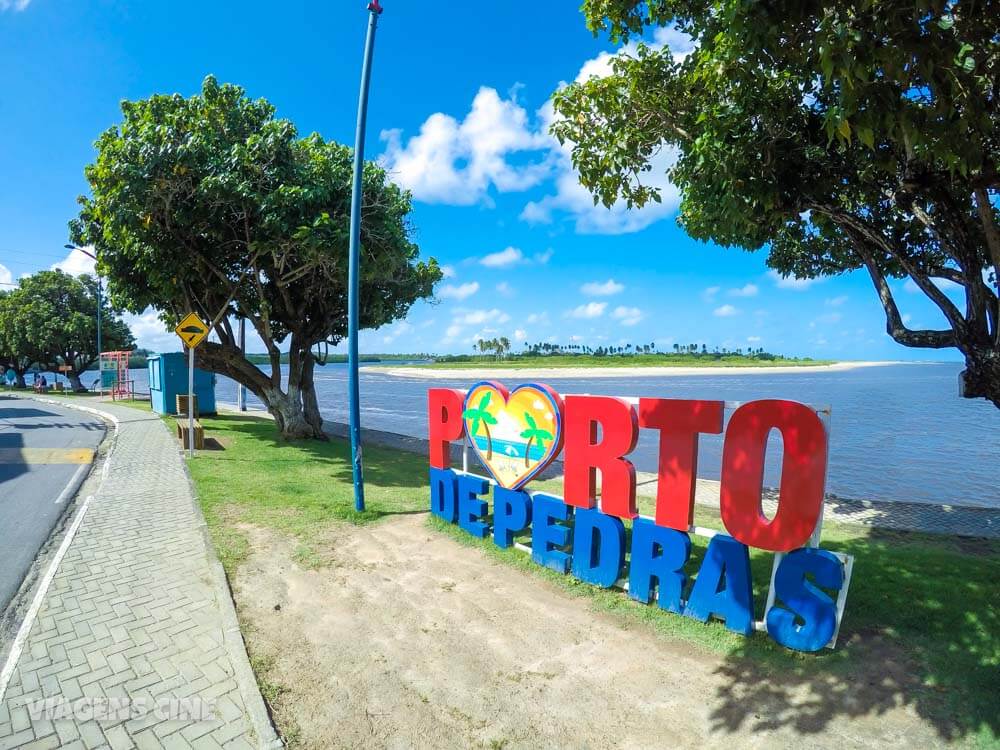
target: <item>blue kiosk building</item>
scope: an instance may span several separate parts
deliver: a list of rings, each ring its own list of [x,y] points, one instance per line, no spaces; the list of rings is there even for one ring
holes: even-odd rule
[[[188,394],[188,377],[187,356],[184,352],[149,354],[147,361],[151,404],[154,411],[160,414],[176,414],[176,396]],[[194,372],[194,391],[197,401],[199,414],[213,414],[217,412],[215,396],[216,374],[196,368]]]

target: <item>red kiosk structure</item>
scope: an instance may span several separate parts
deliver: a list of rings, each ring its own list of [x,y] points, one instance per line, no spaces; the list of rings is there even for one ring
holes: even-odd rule
[[[99,389],[102,394],[109,392],[113,400],[133,398],[132,383],[128,378],[129,351],[112,351],[100,353],[99,368],[100,374]]]

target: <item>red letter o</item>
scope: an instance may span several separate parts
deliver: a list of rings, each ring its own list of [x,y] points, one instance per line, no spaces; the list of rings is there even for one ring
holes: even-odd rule
[[[818,521],[823,504],[827,461],[827,438],[825,426],[812,409],[800,403],[782,400],[758,400],[739,407],[731,416],[725,435],[721,476],[721,517],[726,528],[734,538],[747,545],[773,551],[788,551],[801,547],[808,541]],[[769,521],[762,511],[761,501],[765,454],[768,435],[771,429],[779,429],[783,440],[783,456],[778,507],[774,519]]]

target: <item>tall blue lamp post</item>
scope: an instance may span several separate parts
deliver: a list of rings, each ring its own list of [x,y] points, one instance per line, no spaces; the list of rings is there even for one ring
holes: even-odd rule
[[[368,97],[375,37],[378,19],[383,10],[378,0],[372,0],[368,5],[369,21],[364,52],[358,108],[353,171],[352,197],[350,223],[348,294],[348,374],[350,433],[355,509],[362,512],[365,508],[361,437],[358,346],[360,278],[359,262],[363,166]]]

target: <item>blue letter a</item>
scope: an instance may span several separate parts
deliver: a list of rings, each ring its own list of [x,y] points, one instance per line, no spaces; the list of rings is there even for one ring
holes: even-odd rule
[[[712,615],[723,619],[728,629],[748,636],[753,630],[752,611],[752,588],[748,547],[729,536],[715,535],[710,541],[690,597],[684,610],[685,615],[704,622]]]

